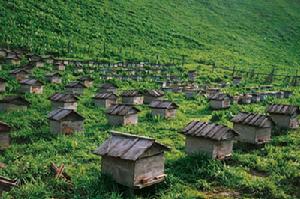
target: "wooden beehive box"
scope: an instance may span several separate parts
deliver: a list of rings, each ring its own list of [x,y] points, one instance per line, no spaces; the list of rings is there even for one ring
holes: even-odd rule
[[[84,122],[84,117],[75,111],[71,109],[65,109],[59,108],[49,113],[48,118],[50,125],[50,132],[54,134],[60,134],[71,135],[77,132],[79,132],[83,131],[84,127],[83,128]]]
[[[83,94],[84,90],[85,89],[87,88],[86,85],[81,82],[75,81],[76,82],[71,82],[65,86],[65,89],[67,93],[81,95]]]
[[[109,108],[106,112],[108,118],[108,122],[109,124],[114,126],[123,125],[134,125],[138,123],[138,113],[141,111],[135,107],[129,105],[123,104],[116,104]]]
[[[38,80],[34,79],[25,79],[21,81],[20,82],[20,86],[21,84],[19,91],[21,93],[27,93],[38,94],[42,94],[43,92],[43,87],[44,87],[42,82]]]
[[[240,142],[243,142],[253,144],[262,144],[270,141],[271,139],[271,135],[272,129],[274,125],[272,119],[268,116],[255,113],[251,113],[241,112],[239,114],[234,117],[231,121],[233,122],[233,128],[237,133],[238,131],[239,135],[237,138]]]
[[[114,180],[118,183],[131,188],[140,189],[160,182],[164,180],[165,176],[164,169],[164,152],[170,150],[168,147],[157,142],[153,139],[139,136],[121,133],[113,131],[110,138],[109,138],[98,148],[93,152],[96,154],[102,156],[101,169],[103,173],[111,175]]]
[[[28,78],[29,76],[29,72],[28,72],[25,70],[21,68],[19,68],[12,70],[11,72],[10,70],[10,75],[14,77],[17,81],[20,81]]]
[[[117,100],[117,95],[112,93],[98,93],[93,97],[93,101],[95,105],[101,107],[105,108],[109,108],[115,104],[116,104]]]
[[[207,154],[210,158],[217,159],[223,159],[228,157],[232,155],[233,147],[233,142],[235,138],[238,134],[237,132],[223,125],[198,121],[192,121],[180,132],[186,136],[185,145],[185,150],[187,154],[191,155],[199,153]]]
[[[11,111],[22,110],[26,110],[27,108],[30,104],[24,97],[20,96],[7,96],[0,100],[0,112]]]
[[[156,101],[152,101],[149,106],[151,110],[151,114],[154,116],[159,116],[163,118],[175,118],[176,116],[176,112],[179,107],[177,104],[166,100],[154,100]]]
[[[231,104],[231,97],[229,95],[221,93],[218,93],[214,94],[208,96],[209,101],[209,105],[212,109],[217,110],[229,108]]]
[[[282,104],[272,104],[267,107],[267,111],[275,124],[277,126],[281,128],[290,129],[294,129],[299,127],[299,121],[297,117],[299,116],[300,112],[299,106],[288,105]]]
[[[165,95],[163,91],[157,90],[146,90],[144,93],[144,104],[150,104],[152,101],[157,100],[162,100],[164,96]]]
[[[50,73],[52,74],[47,74],[46,77],[46,81],[54,84],[61,84],[62,82],[62,75],[58,73]]]
[[[106,83],[104,84],[103,84],[99,87],[98,92],[103,93],[107,93],[111,92],[115,94],[117,93],[117,91],[118,87],[114,84],[110,83]]]
[[[1,121],[0,122],[0,150],[2,150],[7,148],[11,145],[10,144],[11,139],[9,134],[11,130],[11,127],[7,124]]]
[[[77,101],[79,100],[77,96],[73,94],[60,93],[56,93],[49,97],[49,99],[51,102],[51,106],[52,110],[59,109],[57,108],[71,109],[76,111],[77,109]]]
[[[129,91],[124,91],[121,95],[122,99],[122,103],[124,104],[133,105],[138,105],[143,104],[143,98],[144,100],[142,92],[135,90],[127,90]]]

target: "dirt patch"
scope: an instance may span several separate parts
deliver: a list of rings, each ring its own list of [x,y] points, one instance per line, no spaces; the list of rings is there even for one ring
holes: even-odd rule
[[[232,198],[241,198],[241,196],[239,192],[232,190],[228,190],[220,188],[217,188],[210,192],[207,192],[206,195],[208,199],[220,199],[229,198],[227,199]]]
[[[6,164],[1,162],[0,163],[0,169],[2,169],[6,168]]]
[[[32,142],[32,140],[28,137],[14,137],[12,142],[16,144],[31,144]]]

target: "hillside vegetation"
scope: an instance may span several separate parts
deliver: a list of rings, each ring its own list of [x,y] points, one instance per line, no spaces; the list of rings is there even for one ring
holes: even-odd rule
[[[279,199],[286,198],[291,199],[300,197],[299,186],[300,172],[300,130],[278,131],[272,135],[272,142],[260,147],[252,147],[238,143],[234,143],[234,151],[232,159],[228,161],[211,160],[205,156],[188,157],[184,151],[185,142],[184,136],[178,133],[191,120],[209,121],[227,125],[232,128],[231,117],[241,111],[265,113],[267,103],[279,103],[299,105],[300,101],[299,87],[287,88],[294,92],[294,96],[288,99],[282,99],[270,98],[264,102],[247,105],[234,104],[230,109],[219,111],[210,110],[206,97],[201,95],[191,100],[187,100],[182,93],[166,93],[165,98],[175,102],[180,106],[175,118],[166,120],[151,116],[149,107],[145,105],[137,106],[141,111],[138,125],[133,125],[121,127],[108,126],[104,108],[96,107],[92,101],[92,97],[97,91],[97,85],[103,83],[99,78],[98,74],[92,74],[95,79],[95,86],[86,90],[80,98],[78,106],[78,112],[85,117],[84,126],[84,131],[70,136],[58,136],[51,134],[47,116],[51,109],[51,104],[48,99],[54,92],[64,92],[64,88],[68,82],[79,78],[73,74],[74,66],[68,66],[68,70],[63,73],[63,85],[45,84],[43,95],[26,94],[25,96],[32,104],[27,111],[0,112],[0,120],[12,125],[12,143],[10,148],[1,153],[0,162],[7,164],[6,168],[0,169],[0,175],[20,180],[21,186],[3,194],[4,199],[68,198],[111,199],[128,198],[128,193],[124,187],[118,185],[109,178],[101,174],[101,158],[91,153],[109,137],[110,129],[154,138],[172,148],[171,152],[166,153],[166,181],[159,184],[153,188],[145,189],[136,193],[136,198],[186,199],[203,198],[266,198]],[[5,95],[16,94],[20,85],[8,73],[13,67],[9,65],[4,65],[4,70],[0,71],[0,76],[7,78],[9,85],[6,93],[0,95],[1,100]],[[54,178],[49,169],[51,161],[59,165],[64,164],[66,171],[71,177],[71,184],[60,178]],[[155,88],[153,84],[146,82],[121,81],[115,80],[119,87],[119,94],[123,90],[138,88]],[[214,81],[214,78],[225,76],[221,71],[211,74],[210,68],[203,67],[200,72],[201,76],[197,81],[201,85],[205,85],[206,80]],[[42,68],[38,68],[33,71],[34,77],[45,82],[45,76],[52,68],[51,64]],[[233,94],[243,92],[243,88],[229,87],[223,90]],[[283,87],[273,87],[275,91]]]
[[[274,130],[271,141],[261,146],[252,146],[238,142],[234,142],[233,157],[228,160],[213,160],[203,155],[187,156],[185,152],[185,137],[179,132],[192,120],[208,121],[233,127],[232,117],[242,111],[246,112],[265,113],[267,104],[274,103],[300,105],[300,87],[291,85],[289,77],[275,77],[270,91],[288,90],[293,92],[292,97],[281,99],[269,96],[266,101],[244,105],[235,103],[226,110],[215,111],[210,108],[207,96],[200,94],[188,100],[183,93],[166,92],[165,98],[179,105],[175,119],[165,119],[152,116],[150,108],[146,105],[137,105],[141,111],[138,116],[138,124],[126,126],[109,126],[105,109],[94,105],[92,98],[98,91],[97,87],[109,81],[103,80],[105,67],[94,68],[84,64],[83,73],[75,72],[76,66],[72,64],[66,65],[66,71],[59,71],[62,76],[62,84],[53,84],[46,81],[46,75],[50,72],[58,72],[52,64],[44,64],[46,66],[32,69],[31,77],[44,83],[44,93],[39,95],[27,93],[23,95],[31,104],[26,111],[0,112],[0,120],[12,126],[10,147],[0,153],[0,176],[19,180],[20,186],[16,187],[0,196],[4,199],[74,199],[119,199],[128,198],[130,193],[127,188],[119,185],[101,171],[101,157],[91,153],[108,138],[112,130],[150,137],[172,148],[165,156],[165,166],[166,180],[154,186],[135,192],[135,198],[142,199],[256,198],[277,199],[289,199],[300,198],[300,129],[292,130]],[[258,87],[268,82],[263,75],[240,74],[234,71],[211,67],[226,65],[248,69],[255,66],[255,72],[270,72],[273,66],[290,75],[296,75],[292,71],[299,70],[300,58],[300,0],[106,0],[53,0],[49,1],[23,0],[6,1],[2,0],[0,4],[0,47],[25,48],[38,55],[52,52],[60,58],[70,58],[112,60],[144,60],[156,61],[157,56],[161,62],[180,61],[183,55],[188,65],[168,68],[170,74],[178,76],[183,83],[187,83],[187,70],[196,69],[198,75],[195,82],[201,88],[208,86],[214,87],[223,83],[226,87],[220,90],[233,96],[250,92],[249,88]],[[51,134],[48,115],[51,110],[50,96],[57,92],[65,92],[67,84],[83,76],[90,76],[95,79],[94,86],[85,89],[78,102],[78,112],[85,118],[83,131],[69,136]],[[7,80],[7,90],[0,94],[0,100],[6,96],[19,94],[20,84],[8,73],[18,67],[24,67],[29,60],[23,56],[20,66],[1,63],[0,78]],[[160,89],[158,82],[148,82],[146,78],[140,81],[112,79],[119,87],[118,94],[130,89]],[[71,180],[56,178],[50,170],[51,161],[59,166],[63,164]],[[232,75],[242,75],[242,83],[238,86],[232,86]],[[162,80],[167,80],[167,75],[161,72]],[[143,71],[133,67],[137,71]]]
[[[180,59],[182,55],[189,55],[186,59],[190,62],[196,61],[213,62],[220,65],[228,65],[262,67],[273,65],[295,68],[299,67],[300,39],[300,3],[296,0],[275,0],[271,1],[259,0],[229,0],[225,1],[213,0],[191,0],[187,1],[177,0],[128,0],[124,1],[114,0],[42,1],[28,0],[0,1],[0,41],[3,45],[22,46],[38,52],[59,52],[61,56],[67,57],[121,59],[144,59],[155,60],[158,54],[161,61],[169,61],[174,57]]]

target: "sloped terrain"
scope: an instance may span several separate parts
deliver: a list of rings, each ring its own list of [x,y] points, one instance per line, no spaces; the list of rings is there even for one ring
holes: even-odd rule
[[[101,198],[110,199],[128,198],[129,194],[127,189],[117,184],[109,177],[101,174],[101,158],[91,153],[109,137],[109,131],[113,130],[151,137],[173,149],[166,154],[165,172],[167,176],[165,181],[153,187],[135,193],[136,198],[188,199],[197,198],[299,198],[300,174],[300,130],[279,131],[272,135],[272,141],[258,148],[235,142],[233,157],[225,161],[211,160],[207,157],[200,155],[189,157],[184,151],[184,136],[178,133],[191,120],[211,121],[232,127],[231,117],[241,111],[264,113],[268,103],[300,104],[300,87],[291,87],[285,77],[275,79],[271,91],[288,90],[295,92],[291,98],[281,99],[270,97],[264,102],[245,105],[234,104],[228,109],[220,111],[211,111],[206,97],[201,95],[189,100],[181,93],[167,92],[165,98],[177,103],[180,107],[175,118],[167,120],[151,116],[149,107],[144,104],[137,107],[141,109],[138,126],[112,127],[107,124],[105,109],[97,107],[92,103],[92,98],[97,91],[97,85],[107,82],[100,79],[101,74],[97,72],[74,74],[75,65],[68,65],[66,71],[61,72],[63,81],[61,85],[46,83],[45,75],[55,71],[50,63],[43,67],[34,69],[32,73],[33,77],[46,84],[42,95],[25,94],[25,98],[33,104],[26,111],[0,112],[0,121],[4,121],[13,127],[11,147],[0,153],[0,167],[0,176],[20,179],[20,186],[3,194],[2,198],[8,199],[43,198]],[[296,0],[228,0],[224,1],[214,0],[151,0],[102,0],[54,1],[16,0],[0,2],[0,43],[13,49],[22,47],[40,55],[52,52],[60,57],[89,59],[155,61],[157,55],[161,62],[169,62],[175,58],[178,63],[184,54],[188,63],[174,72],[186,82],[186,70],[195,69],[199,72],[195,82],[201,86],[213,86],[221,82],[232,82],[232,72],[219,69],[212,70],[211,64],[236,66],[247,69],[254,66],[258,72],[271,70],[273,66],[291,75],[296,75],[290,72],[299,69],[300,39],[300,3]],[[66,85],[84,75],[90,75],[95,79],[94,86],[85,90],[83,95],[79,97],[78,112],[85,117],[84,132],[68,136],[51,135],[47,115],[52,108],[48,97],[57,92],[64,92]],[[225,87],[221,91],[234,95],[249,92],[245,87],[264,85],[265,76],[244,75],[240,87]],[[8,72],[17,66],[1,63],[0,77],[7,80],[8,86],[6,92],[0,94],[0,99],[7,95],[17,94],[20,85]],[[130,89],[147,89],[160,88],[157,83],[113,80],[119,87],[119,92]],[[50,170],[51,161],[60,166],[64,163],[66,172],[72,177],[70,182],[54,177]],[[23,58],[21,67],[29,61]]]
[[[63,85],[57,85],[46,83],[43,95],[26,94],[25,96],[32,104],[27,111],[5,112],[0,112],[0,120],[9,124],[13,127],[11,147],[3,152],[0,157],[0,162],[5,163],[7,168],[0,169],[0,175],[20,179],[21,186],[3,195],[4,198],[125,198],[129,196],[125,188],[118,185],[105,176],[101,175],[101,159],[92,153],[109,135],[110,129],[154,138],[171,147],[173,151],[166,153],[166,181],[152,188],[135,193],[137,198],[190,198],[232,198],[236,197],[247,198],[299,198],[299,173],[300,167],[299,140],[299,130],[282,131],[272,136],[272,141],[261,147],[250,147],[246,145],[235,143],[232,160],[226,161],[210,160],[204,156],[187,157],[184,151],[184,136],[178,133],[187,123],[193,120],[210,121],[232,126],[230,119],[240,111],[246,111],[264,113],[267,103],[300,104],[299,87],[288,88],[294,92],[294,96],[288,99],[282,99],[270,98],[264,102],[247,105],[234,105],[229,109],[221,111],[214,111],[209,108],[206,98],[202,95],[190,100],[185,99],[184,94],[167,93],[166,98],[175,102],[180,106],[175,119],[166,120],[159,118],[152,117],[148,105],[137,106],[141,111],[138,126],[112,127],[108,125],[104,109],[94,106],[91,98],[96,92],[96,86],[86,90],[79,100],[78,112],[86,118],[84,123],[85,128],[84,132],[68,136],[56,136],[50,133],[47,115],[51,109],[48,97],[57,92],[63,92],[65,84],[78,78],[73,73],[73,66],[68,66],[68,70],[63,73]],[[0,97],[16,93],[19,87],[18,83],[7,74],[13,67],[5,64],[0,74],[7,79],[9,85],[6,93],[2,93]],[[51,161],[59,165],[64,164],[66,171],[71,177],[71,183],[59,178],[54,178],[50,171]],[[131,81],[127,82],[115,80],[120,87],[119,91],[129,89],[155,88],[156,86],[151,83]],[[209,68],[202,66],[200,78],[196,81],[203,86],[208,79],[212,81],[217,77],[222,78],[223,73],[219,72],[212,74]],[[45,82],[45,76],[52,68],[51,64],[43,68],[34,69],[33,73],[34,77]],[[224,91],[232,94],[244,92],[242,88],[227,87]],[[95,85],[105,82],[97,79],[97,73],[94,73]],[[276,87],[272,90],[282,89],[281,85]],[[203,81],[201,77],[205,77]]]
[[[4,44],[9,44],[15,46],[23,46],[37,52],[59,52],[61,56],[89,58],[136,59],[155,60],[158,54],[161,61],[169,61],[173,58],[181,59],[181,55],[188,55],[187,60],[191,62],[196,61],[210,61],[220,65],[235,65],[243,67],[254,67],[283,66],[292,68],[299,66],[300,30],[299,2],[295,0],[277,0],[273,1],[255,0],[249,0],[241,1],[237,0],[221,1],[192,0],[188,1],[173,0],[133,1],[102,0],[78,1],[49,1],[39,2],[32,0],[25,1],[17,0],[12,2],[2,1],[0,5],[0,23],[1,27],[0,42]]]

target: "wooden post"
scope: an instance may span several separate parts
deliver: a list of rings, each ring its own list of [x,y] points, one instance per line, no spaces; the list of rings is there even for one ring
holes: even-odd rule
[[[132,58],[135,58],[135,50],[134,46],[131,46],[132,54]]]
[[[120,46],[118,51],[120,52],[118,52],[119,56],[119,61],[121,61],[122,57],[122,48]]]
[[[184,67],[186,55],[182,55],[182,67]]]
[[[103,53],[105,56],[106,52],[106,44],[104,40],[103,47]]]
[[[246,77],[249,78],[251,73],[251,69],[249,69],[246,73]]]
[[[292,78],[291,77],[291,76],[287,74],[286,76],[283,76],[282,83],[283,81],[284,85],[288,85]]]
[[[71,49],[71,41],[69,39],[67,49],[68,55],[70,53]]]
[[[254,78],[255,72],[255,70],[253,69],[251,69],[250,76],[250,78]]]
[[[275,69],[273,66],[272,69],[270,73],[266,78],[266,83],[272,83],[273,81],[273,77],[275,73]]]
[[[236,76],[235,75],[236,70],[236,66],[234,66],[232,70],[232,77]]]
[[[60,49],[59,56],[63,55],[64,53],[63,54],[64,51],[64,47],[62,43],[60,45]],[[29,50],[32,52],[32,49]]]
[[[296,70],[295,84],[296,87],[298,84],[298,77],[299,79],[298,74],[298,70]]]
[[[270,82],[271,84],[274,80],[275,71],[275,67],[273,67],[270,75]]]
[[[298,74],[298,70],[296,70],[295,75],[291,83],[292,86],[297,86],[298,84],[298,77],[299,79]]]
[[[87,51],[90,56],[91,53],[91,47],[89,43],[88,46],[88,50]]]

